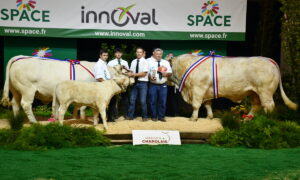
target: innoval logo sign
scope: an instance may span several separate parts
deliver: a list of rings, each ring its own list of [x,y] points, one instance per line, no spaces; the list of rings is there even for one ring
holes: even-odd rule
[[[41,10],[35,9],[36,7],[37,2],[33,0],[17,0],[16,3],[16,8],[10,8],[12,9],[4,8],[0,9],[0,20],[5,21],[18,21],[37,22],[50,22],[50,11],[48,10]]]
[[[187,18],[188,23],[186,24],[189,26],[219,26],[224,27],[231,26],[231,15],[220,15],[219,13],[220,7],[217,1],[207,1],[202,4],[201,10],[201,14],[199,15],[188,15]]]
[[[140,12],[138,11],[134,13],[132,9],[137,8],[135,8],[136,4],[133,4],[126,7],[118,7],[110,11],[105,10],[97,12],[93,10],[89,10],[87,11],[83,5],[81,8],[81,23],[88,23],[113,24],[119,27],[121,27],[126,26],[131,21],[134,25],[138,24],[147,25],[151,24],[158,25],[158,23],[156,19],[156,9],[153,8],[150,12]]]

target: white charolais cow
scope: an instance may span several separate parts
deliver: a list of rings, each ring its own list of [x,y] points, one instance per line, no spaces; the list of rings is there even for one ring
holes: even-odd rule
[[[94,119],[94,125],[97,125],[99,120],[98,116],[100,112],[104,127],[104,129],[108,129],[107,122],[106,109],[108,106],[111,99],[114,95],[119,94],[123,91],[124,92],[129,85],[134,83],[134,78],[130,78],[124,75],[121,75],[116,78],[111,80],[107,80],[102,82],[89,82],[69,81],[65,81],[58,83],[54,91],[53,96],[53,107],[55,118],[59,120],[60,124],[63,124],[64,115],[69,105],[73,103],[83,106],[87,106],[92,107],[93,111]]]
[[[8,105],[12,104],[14,114],[18,113],[21,107],[23,108],[30,122],[35,123],[36,119],[32,111],[32,105],[34,98],[36,98],[46,103],[52,102],[52,95],[55,87],[57,83],[67,80],[70,80],[70,63],[56,60],[49,60],[36,57],[31,57],[25,56],[19,55],[21,56],[16,56],[10,59],[7,65],[6,70],[6,78],[3,93],[3,97],[1,101],[2,105]],[[76,80],[81,81],[96,81],[93,77],[89,72],[79,65],[76,65],[75,69],[76,75]],[[95,64],[95,62],[81,61],[80,62],[83,66],[91,71]],[[12,100],[10,103],[9,94],[9,90],[12,94]],[[77,112],[76,107],[73,112]],[[110,70],[114,71],[113,69]]]
[[[283,89],[279,67],[272,59],[264,57],[215,57],[215,61],[217,65],[217,81],[218,97],[223,97],[239,103],[247,96],[251,96],[251,101],[252,107],[250,114],[254,113],[262,106],[265,111],[272,111],[275,107],[273,96],[279,84],[281,95],[285,104],[290,108],[296,110],[298,106],[287,97]],[[197,120],[199,108],[203,103],[207,103],[206,106],[208,113],[208,117],[213,117],[212,111],[210,105],[210,100],[214,98],[214,92],[212,67],[212,58],[209,58],[193,70],[186,79],[181,93],[185,101],[193,106],[193,112],[191,120]],[[194,63],[202,57],[185,54],[174,59],[172,63],[173,73],[171,79],[179,86],[184,74],[191,66]]]

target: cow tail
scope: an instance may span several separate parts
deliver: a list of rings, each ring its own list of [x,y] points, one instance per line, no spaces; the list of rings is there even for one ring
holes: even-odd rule
[[[285,104],[291,109],[296,110],[298,109],[298,105],[290,100],[285,93],[283,88],[281,76],[280,77],[280,89],[281,95]]]
[[[12,65],[15,61],[16,59],[20,57],[21,56],[16,56],[12,58],[11,58],[8,63],[6,67],[6,74],[5,83],[4,85],[2,98],[0,102],[3,106],[10,106],[11,104],[9,97],[9,83],[10,79],[9,75],[10,73],[10,69]]]
[[[280,88],[281,96],[285,104],[286,105],[291,109],[296,110],[298,109],[298,105],[290,100],[285,93],[284,89],[283,88],[281,75],[279,66],[278,65],[274,60],[270,59],[271,62],[276,65],[279,75],[280,80],[279,83]]]

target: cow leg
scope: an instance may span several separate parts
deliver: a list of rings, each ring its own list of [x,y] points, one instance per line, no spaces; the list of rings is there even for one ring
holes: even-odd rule
[[[252,106],[250,112],[249,111],[248,115],[254,115],[261,107],[261,103],[258,95],[256,93],[252,95],[251,96],[251,104]]]
[[[64,104],[60,104],[59,108],[58,109],[58,119],[60,124],[63,125],[64,116],[67,110],[68,106],[69,105]]]
[[[14,116],[16,116],[18,113],[19,115],[19,113],[21,106],[21,95],[18,93],[13,93],[12,103],[12,107]]]
[[[197,121],[198,119],[199,108],[201,107],[201,102],[193,102],[192,107],[193,107],[193,111],[192,116],[190,119],[192,121]]]
[[[107,122],[106,107],[105,105],[100,105],[102,106],[98,106],[98,109],[101,115],[101,116],[103,123],[104,129],[107,130],[108,128]]]
[[[56,103],[52,106],[52,112],[54,113],[52,113],[55,119],[57,120],[59,117],[59,113],[58,109],[59,111],[59,106],[60,106],[57,100],[56,99]]]
[[[192,116],[190,119],[192,121],[197,121],[198,117],[199,109],[201,107],[203,100],[204,95],[206,91],[206,88],[202,88],[204,87],[200,88],[194,88],[192,92],[193,93],[192,102],[193,111]]]
[[[274,109],[275,105],[272,95],[269,95],[269,93],[262,93],[260,94],[259,95],[260,101],[262,106],[263,106],[265,112],[268,113],[272,112]]]
[[[212,102],[210,99],[208,102],[207,100],[204,104],[207,111],[207,119],[213,119],[213,114],[212,109],[211,105],[212,107]]]
[[[80,119],[86,119],[86,113],[85,115],[86,106],[82,106],[81,108],[80,106]]]
[[[34,99],[35,93],[35,91],[32,91],[28,90],[27,93],[24,93],[21,99],[21,105],[30,122],[31,123],[35,123],[37,122],[32,110],[32,104]]]
[[[92,108],[93,113],[94,125],[97,125],[99,121],[99,112],[97,108]]]

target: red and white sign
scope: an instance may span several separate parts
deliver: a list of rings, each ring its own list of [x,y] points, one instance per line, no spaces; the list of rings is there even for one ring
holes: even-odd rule
[[[133,145],[141,145],[145,144],[152,145],[166,144],[173,145],[181,145],[181,143],[179,131],[163,130],[132,130],[133,141]]]

